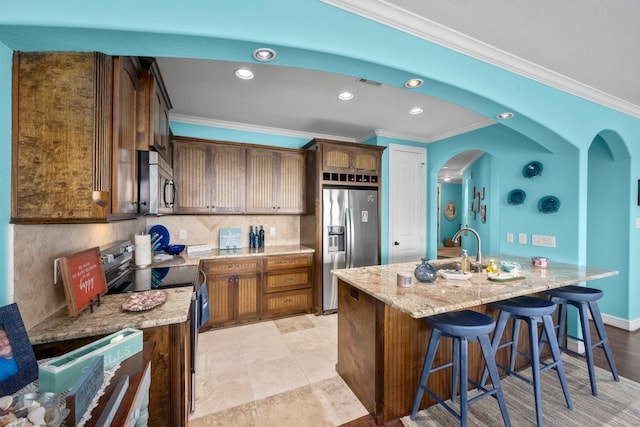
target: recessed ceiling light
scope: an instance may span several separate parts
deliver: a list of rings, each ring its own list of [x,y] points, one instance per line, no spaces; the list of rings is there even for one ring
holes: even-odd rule
[[[444,178],[443,176],[443,181],[446,182],[452,181],[450,180],[453,179],[449,176],[445,176]]]
[[[352,92],[345,91],[338,94],[338,99],[344,101],[353,99],[354,95]]]
[[[250,80],[254,78],[254,76],[253,72],[249,70],[244,68],[240,68],[240,69],[235,70],[235,75],[239,78],[245,80]]]
[[[497,119],[502,120],[510,119],[515,115],[511,112],[505,112],[498,114],[496,117]]]
[[[265,62],[270,61],[274,59],[276,55],[275,51],[269,48],[258,48],[260,49],[256,49],[253,53],[253,57],[258,61]]]
[[[413,107],[409,112],[409,114],[413,115],[417,115],[423,113],[424,110],[420,107]]]
[[[407,80],[405,83],[405,87],[410,88],[416,88],[422,85],[423,84],[423,80],[418,78],[412,78],[414,79]]]

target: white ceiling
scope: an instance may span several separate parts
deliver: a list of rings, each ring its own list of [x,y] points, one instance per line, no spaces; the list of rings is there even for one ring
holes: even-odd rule
[[[606,2],[599,0],[540,0],[533,2],[522,0],[449,1],[433,0],[324,0],[326,2],[444,45],[622,111],[640,116],[640,59],[638,43],[640,39],[640,2],[633,0]],[[407,90],[357,81],[357,77],[254,63],[250,65],[256,76],[253,80],[238,80],[233,71],[243,64],[233,62],[166,58],[158,58],[159,64],[173,104],[172,120],[231,128],[308,137],[321,137],[353,141],[361,141],[375,135],[430,142],[492,124],[492,120],[456,105]],[[461,170],[482,153],[470,152],[453,158],[439,174],[458,178]],[[346,102],[339,101],[336,94],[344,89],[356,93],[354,100]],[[424,114],[413,116],[407,113],[414,106],[423,107]]]

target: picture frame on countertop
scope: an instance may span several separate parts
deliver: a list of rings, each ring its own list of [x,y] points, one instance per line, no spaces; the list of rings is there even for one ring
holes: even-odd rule
[[[85,251],[79,252],[70,256],[60,258],[60,263],[69,316],[73,318],[89,306],[93,312],[94,303],[99,304],[99,298],[107,292],[106,284],[106,280],[101,260],[99,246]]]
[[[38,376],[38,364],[20,313],[16,302],[5,306],[0,307],[0,396],[11,395],[36,380]]]

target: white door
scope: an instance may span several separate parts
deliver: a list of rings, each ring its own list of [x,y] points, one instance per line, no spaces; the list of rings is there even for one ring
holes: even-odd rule
[[[390,170],[389,193],[389,263],[417,261],[426,254],[426,149],[417,147],[389,144],[389,165]]]

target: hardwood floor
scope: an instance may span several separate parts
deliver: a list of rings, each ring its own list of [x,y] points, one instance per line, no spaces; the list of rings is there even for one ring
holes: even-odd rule
[[[638,331],[630,332],[617,328],[611,326],[605,325],[607,334],[613,354],[614,359],[619,375],[636,382],[640,382],[640,370],[637,369],[637,362],[640,351],[640,334]],[[365,416],[344,424],[339,427],[377,427],[371,416]],[[599,347],[594,350],[594,361],[596,366],[604,369],[609,370],[609,366],[603,351]],[[387,423],[385,427],[401,427],[402,423],[398,420]],[[591,322],[591,329],[593,341],[598,339],[593,322]]]

